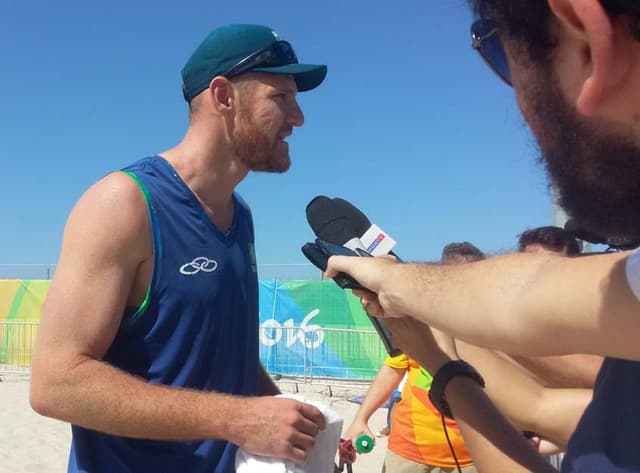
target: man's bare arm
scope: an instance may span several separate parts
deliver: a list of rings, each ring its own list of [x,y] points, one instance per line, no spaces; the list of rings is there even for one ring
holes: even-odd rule
[[[464,439],[473,459],[474,464],[479,472],[506,472],[515,473],[534,472],[548,473],[556,471],[534,449],[529,443],[505,418],[493,405],[483,390],[476,382],[464,377],[454,377],[446,386],[445,397],[461,430]],[[442,334],[439,339],[440,349],[436,343],[431,330],[422,323],[410,318],[388,319],[388,325],[393,334],[394,340],[402,350],[423,366],[431,373],[436,373],[441,366],[457,356],[452,343],[442,343]]]
[[[497,472],[522,473],[528,472],[543,473],[557,472],[545,459],[541,457],[529,442],[511,426],[490,401],[479,385],[467,378],[458,377],[453,379],[448,385],[445,391],[447,401],[453,413],[478,472],[483,473]]]
[[[101,361],[117,332],[137,269],[150,254],[151,239],[145,202],[138,188],[128,176],[116,173],[100,181],[82,197],[70,215],[65,231],[60,262],[46,300],[33,364],[31,402],[36,412],[88,428],[120,436],[165,440],[226,439],[256,453],[302,461],[314,440],[313,436],[324,420],[318,410],[290,399],[256,398],[249,400],[216,393],[207,393],[150,384]]]
[[[387,315],[406,314],[471,344],[493,348],[508,353],[531,355],[554,355],[576,353],[588,353],[636,360],[640,360],[640,348],[634,337],[640,330],[640,303],[633,294],[627,282],[625,271],[626,253],[617,253],[579,258],[566,258],[548,255],[519,253],[499,256],[482,261],[460,265],[403,264],[379,258],[330,257],[327,275],[331,276],[338,272],[347,272],[371,291]]]
[[[603,357],[598,355],[579,354],[552,356],[542,356],[538,357],[501,354],[507,359],[521,367],[542,384],[549,387],[562,388],[580,388],[593,389],[599,371],[603,361]]]
[[[369,420],[372,415],[390,396],[395,388],[400,382],[406,370],[391,367],[385,364],[383,364],[372,383],[350,426],[346,429],[344,438],[354,439],[359,435],[364,432],[371,435],[368,425]]]
[[[473,365],[484,377],[486,384],[485,392],[499,411],[505,416],[520,430],[533,431],[565,448],[579,420],[592,397],[592,389],[557,389],[544,387],[520,368],[489,349],[477,347],[457,340],[456,347],[461,357]]]

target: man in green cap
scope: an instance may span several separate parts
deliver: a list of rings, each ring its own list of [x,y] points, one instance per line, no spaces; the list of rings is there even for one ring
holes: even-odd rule
[[[326,75],[326,66],[299,64],[292,47],[268,27],[256,25],[229,25],[214,30],[195,51],[182,71],[184,96],[189,104],[190,124],[182,141],[172,149],[141,160],[96,182],[78,201],[67,222],[59,265],[45,303],[33,369],[31,403],[36,412],[72,423],[73,436],[68,472],[233,472],[237,446],[249,452],[303,463],[325,421],[319,410],[296,400],[272,397],[279,392],[260,364],[258,350],[258,292],[252,217],[248,206],[233,190],[249,171],[285,172],[290,165],[287,138],[304,119],[295,94],[318,87]]]

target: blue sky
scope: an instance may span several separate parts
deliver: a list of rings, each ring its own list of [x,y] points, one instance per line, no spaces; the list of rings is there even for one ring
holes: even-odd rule
[[[293,45],[301,62],[328,64],[328,77],[320,88],[298,96],[307,121],[289,140],[293,167],[286,175],[251,174],[238,189],[252,207],[256,224],[258,260],[262,263],[306,263],[299,246],[313,237],[304,216],[305,205],[316,195],[341,196],[358,206],[399,242],[396,251],[406,260],[435,260],[447,242],[468,240],[490,253],[514,249],[516,236],[526,228],[551,223],[551,212],[546,181],[532,140],[517,109],[512,90],[501,83],[470,48],[469,29],[471,17],[464,0],[383,2],[358,0],[311,2],[249,0],[219,1],[112,0],[107,2],[4,0],[0,15],[0,138],[3,168],[0,174],[0,263],[56,263],[64,222],[75,201],[96,179],[141,157],[167,149],[179,141],[187,126],[187,110],[180,91],[180,69],[198,43],[214,27],[228,23],[262,23],[270,26]]]

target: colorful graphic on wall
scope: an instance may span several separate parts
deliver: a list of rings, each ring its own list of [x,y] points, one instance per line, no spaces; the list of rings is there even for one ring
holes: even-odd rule
[[[0,280],[0,364],[9,364],[23,366],[30,366],[32,353],[43,303],[50,281],[46,280]]]
[[[349,291],[342,290],[331,280],[318,281],[260,281],[260,321],[261,359],[269,372],[300,376],[333,377],[357,379],[373,377],[384,359],[385,352],[367,316],[356,297]]]
[[[262,279],[259,283],[260,310],[260,354],[262,362],[270,373],[283,375],[357,379],[372,379],[382,362],[386,353],[358,299],[348,291],[341,290],[332,280],[313,281],[303,280],[282,281]],[[0,364],[29,365],[42,306],[50,281],[34,280],[0,280]]]

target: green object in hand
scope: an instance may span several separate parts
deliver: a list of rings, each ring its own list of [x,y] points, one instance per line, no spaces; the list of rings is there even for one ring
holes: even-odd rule
[[[361,453],[368,453],[372,451],[374,447],[374,443],[373,438],[365,434],[362,434],[356,438],[355,445],[356,450]]]

